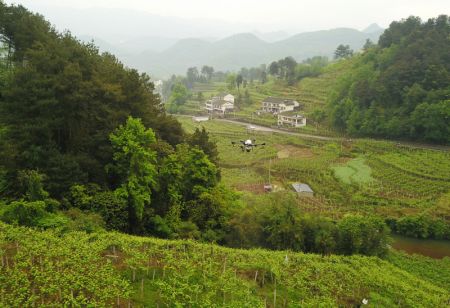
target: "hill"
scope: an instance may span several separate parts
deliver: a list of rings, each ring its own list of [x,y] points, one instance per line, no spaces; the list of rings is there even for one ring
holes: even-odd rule
[[[172,241],[129,236],[117,233],[98,233],[88,234],[80,232],[62,234],[54,231],[41,232],[30,229],[14,227],[0,223],[0,246],[2,257],[0,273],[0,306],[64,305],[127,306],[176,306],[188,304],[201,307],[262,307],[311,306],[326,305],[331,307],[360,305],[365,298],[372,306],[445,306],[449,296],[449,259],[438,261],[418,257],[414,259],[398,254],[391,255],[392,262],[373,257],[351,256],[326,256],[298,253],[287,251],[273,252],[262,250],[239,250],[188,241]],[[429,270],[425,274],[421,269],[421,264]]]
[[[413,17],[392,23],[380,38],[378,45],[369,48],[362,54],[352,59],[353,65],[351,69],[337,80],[335,89],[329,99],[329,112],[331,122],[336,129],[344,131],[349,135],[418,140],[450,144],[450,127],[449,123],[450,111],[449,91],[450,83],[450,19],[446,14],[423,22],[419,17]]]
[[[334,51],[339,44],[347,44],[355,50],[361,49],[367,39],[377,41],[381,31],[366,33],[354,29],[344,28],[303,33],[270,43],[265,41],[250,33],[239,33],[214,42],[201,39],[184,39],[179,41],[172,46],[160,53],[146,52],[136,56],[132,55],[123,60],[128,64],[161,78],[170,76],[172,74],[184,74],[188,67],[207,65],[213,66],[217,70],[238,70],[243,67],[255,67],[287,56],[291,56],[300,61],[318,55],[332,57]]]

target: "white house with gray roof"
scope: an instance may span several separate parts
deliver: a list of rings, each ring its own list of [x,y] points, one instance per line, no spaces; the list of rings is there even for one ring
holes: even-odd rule
[[[299,103],[297,101],[290,99],[281,98],[273,97],[268,97],[262,101],[262,110],[265,112],[269,112],[275,114],[282,113],[280,112],[292,111],[296,108],[299,107]]]
[[[230,112],[234,110],[234,101],[235,99],[233,95],[228,93],[221,93],[218,95],[213,97],[205,103],[205,108],[208,112],[209,113],[215,113],[213,112],[225,114],[226,112]]]

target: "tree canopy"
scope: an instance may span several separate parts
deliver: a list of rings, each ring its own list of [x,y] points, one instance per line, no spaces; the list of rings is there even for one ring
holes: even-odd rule
[[[410,17],[399,22],[393,22],[380,38],[378,46],[369,46],[364,53],[352,59],[353,67],[350,72],[338,80],[336,88],[329,101],[329,111],[331,122],[336,128],[344,130],[353,135],[412,139],[444,143],[450,142],[450,58],[450,25],[448,16],[444,15],[423,22],[417,17]]]

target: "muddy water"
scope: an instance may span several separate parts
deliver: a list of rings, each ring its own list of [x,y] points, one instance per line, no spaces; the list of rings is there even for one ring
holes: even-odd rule
[[[422,239],[418,239],[401,236],[397,235],[392,235],[394,241],[392,247],[397,250],[401,250],[409,254],[419,254],[427,256],[432,258],[439,259],[446,257],[450,257],[450,241],[440,240]]]

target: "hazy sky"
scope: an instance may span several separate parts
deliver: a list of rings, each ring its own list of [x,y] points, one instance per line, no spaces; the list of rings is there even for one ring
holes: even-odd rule
[[[291,33],[305,31],[327,29],[339,27],[349,27],[362,29],[374,22],[383,27],[387,27],[391,21],[396,20],[412,15],[419,16],[424,19],[450,13],[450,0],[378,0],[374,1],[358,0],[343,0],[339,1],[327,0],[312,0],[308,1],[296,0],[226,0],[222,1],[208,0],[67,0],[6,0],[7,3],[19,3],[33,10],[41,13],[58,26],[64,21],[64,9],[73,8],[81,9],[92,8],[124,8],[158,15],[180,17],[186,19],[209,19],[218,20],[245,25],[241,32],[255,30],[268,32],[273,31],[284,30]],[[62,24],[61,27],[71,27],[71,24]]]

